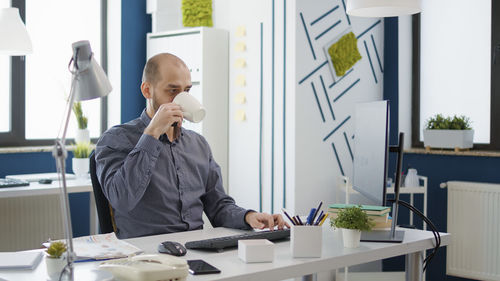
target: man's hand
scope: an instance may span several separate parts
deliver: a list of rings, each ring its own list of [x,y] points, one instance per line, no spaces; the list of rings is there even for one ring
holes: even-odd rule
[[[150,123],[144,131],[144,133],[152,136],[157,139],[163,134],[167,132],[171,128],[172,124],[177,122],[177,126],[180,127],[182,123],[183,115],[180,106],[174,103],[168,103],[160,105],[160,106],[153,117]]]
[[[261,229],[268,228],[272,231],[277,224],[278,229],[283,229],[285,225],[290,229],[290,225],[284,221],[283,217],[279,214],[273,214],[273,215],[265,213],[252,212],[248,212],[245,216],[245,220],[252,228],[256,228]]]

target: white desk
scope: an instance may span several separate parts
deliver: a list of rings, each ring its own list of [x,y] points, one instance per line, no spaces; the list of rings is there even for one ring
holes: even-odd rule
[[[41,184],[37,182],[31,182],[29,186],[2,188],[0,190],[0,198],[15,198],[31,196],[52,195],[56,195],[60,194],[59,181],[54,181],[50,184]],[[90,192],[90,234],[97,234],[97,213],[95,205],[95,200],[93,194],[93,188],[90,179],[73,179],[71,180],[67,180],[67,189],[68,193],[73,193]]]
[[[360,247],[355,249],[344,248],[342,242],[340,233],[327,226],[323,226],[323,250],[321,258],[292,258],[288,241],[277,242],[275,248],[275,259],[273,263],[262,263],[246,264],[237,257],[237,249],[225,251],[220,253],[191,250],[182,258],[189,259],[203,259],[221,270],[220,274],[203,275],[197,276],[189,275],[187,280],[279,280],[321,272],[330,271],[335,269],[401,255],[407,255],[411,257],[421,257],[424,250],[432,248],[434,244],[434,239],[431,232],[419,230],[407,229],[403,243],[370,243],[362,242]],[[243,231],[221,228],[214,228],[201,230],[129,239],[125,240],[149,253],[157,253],[157,245],[161,242],[168,240],[184,243],[187,241],[203,239],[235,234]],[[40,280],[45,278],[46,270],[43,260],[40,265],[33,271],[0,271],[0,277],[9,280]],[[95,280],[95,270],[99,262],[75,263],[75,275],[77,280]],[[450,241],[450,235],[446,233],[441,233],[442,246],[448,245]]]

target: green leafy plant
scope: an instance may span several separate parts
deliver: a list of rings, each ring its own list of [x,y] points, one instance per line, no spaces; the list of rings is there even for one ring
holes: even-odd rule
[[[459,116],[455,115],[452,117],[449,116],[445,117],[441,114],[437,114],[426,121],[426,129],[431,130],[470,130],[472,129],[471,125],[471,121],[469,117],[463,116]]]
[[[374,224],[368,216],[365,211],[363,211],[359,206],[353,206],[355,207],[350,207],[339,211],[336,218],[331,220],[331,227],[350,229],[356,229],[362,231],[367,231],[371,230]]]
[[[52,242],[48,248],[47,247],[46,253],[52,258],[60,258],[64,252],[66,252],[67,249],[65,244],[66,243],[58,241],[60,242]]]
[[[74,102],[73,107],[73,111],[77,120],[79,130],[80,129],[87,129],[88,119],[85,115],[84,117],[81,104],[81,102]]]
[[[93,150],[90,142],[78,142],[80,143],[76,143],[76,146],[73,152],[75,158],[89,158],[90,155],[92,151]]]

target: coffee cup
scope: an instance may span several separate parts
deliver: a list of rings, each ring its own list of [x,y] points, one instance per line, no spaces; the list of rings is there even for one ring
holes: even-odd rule
[[[183,113],[184,118],[194,123],[198,123],[202,121],[206,114],[206,110],[203,106],[195,97],[190,94],[186,92],[181,92],[174,98],[173,102],[180,106]]]

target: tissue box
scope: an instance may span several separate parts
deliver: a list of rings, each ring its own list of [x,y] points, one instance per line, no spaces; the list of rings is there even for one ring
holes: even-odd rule
[[[297,226],[293,225],[291,229],[291,233],[290,246],[292,254],[292,257],[321,257],[322,251],[322,226]]]
[[[274,259],[274,243],[273,243],[266,239],[251,239],[247,240],[238,240],[238,257],[247,263],[268,262],[272,262]]]

